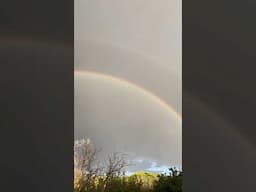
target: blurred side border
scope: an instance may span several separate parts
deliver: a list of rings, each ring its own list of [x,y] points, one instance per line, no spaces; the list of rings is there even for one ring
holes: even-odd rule
[[[74,0],[38,1],[26,0],[24,1],[5,1],[1,2],[0,13],[0,56],[1,70],[0,80],[1,94],[0,98],[1,102],[1,137],[0,141],[1,159],[0,161],[1,173],[0,183],[1,191],[36,191],[49,192],[64,191],[68,192],[73,191],[73,161],[74,97],[73,77],[74,75],[74,50],[73,46],[74,36]]]
[[[255,110],[256,106],[256,95],[255,84],[256,80],[255,71],[256,56],[255,51],[256,37],[255,39],[256,26],[252,24],[255,17],[256,2],[252,1],[242,1],[220,0],[212,1],[194,0],[196,1],[183,0],[183,21],[182,25],[183,35],[182,77],[183,85],[183,151],[184,191],[206,191],[210,192],[217,191],[251,191],[255,190],[253,178],[256,170]]]

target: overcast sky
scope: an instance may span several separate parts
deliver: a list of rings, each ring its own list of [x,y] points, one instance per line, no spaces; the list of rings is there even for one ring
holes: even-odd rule
[[[166,166],[181,166],[181,137],[182,129],[180,116],[182,99],[181,94],[182,87],[181,74],[181,0],[129,0],[110,0],[106,1],[100,0],[75,0],[75,121],[75,139],[89,137],[97,146],[102,148],[102,158],[105,154],[117,151],[122,151],[130,154],[130,158],[136,162],[136,166],[130,167],[128,171],[143,170],[166,170]]]

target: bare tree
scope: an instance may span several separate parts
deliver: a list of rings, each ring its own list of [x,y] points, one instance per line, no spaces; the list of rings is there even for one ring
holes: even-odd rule
[[[108,157],[105,168],[106,169],[105,171],[104,186],[104,190],[102,191],[106,191],[110,182],[112,181],[114,177],[118,177],[122,175],[125,175],[125,168],[129,165],[126,160],[126,156],[128,155],[121,153],[117,153],[117,152],[113,154],[108,156]]]
[[[96,160],[96,155],[98,152],[98,151],[91,142],[90,139],[81,139],[83,140],[79,140],[75,141],[74,148],[74,167],[82,171],[83,174],[86,174],[92,170],[94,161]]]
[[[75,141],[74,146],[74,183],[75,191],[77,192],[90,191],[94,191],[96,186],[96,179],[98,179],[98,188],[103,192],[107,191],[108,186],[114,178],[118,176],[125,175],[125,169],[128,165],[126,158],[126,154],[120,153],[116,153],[109,155],[106,162],[102,164],[97,163],[96,155],[100,150],[96,149],[89,139],[83,139]]]
[[[74,177],[75,175],[74,181],[75,187],[75,191],[79,192],[84,190],[89,191],[93,188],[95,187],[95,180],[99,173],[101,169],[100,167],[96,165],[96,156],[99,151],[100,150],[96,149],[89,139],[81,139],[83,140],[79,140],[75,141],[74,146]]]

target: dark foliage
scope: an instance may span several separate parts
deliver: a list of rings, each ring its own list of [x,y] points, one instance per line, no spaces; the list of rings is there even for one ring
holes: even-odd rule
[[[163,175],[163,174],[158,176],[159,178],[155,183],[154,187],[154,191],[157,192],[164,192],[162,191],[169,192],[182,192],[182,172],[180,172],[173,168],[170,168],[170,172],[169,175]]]

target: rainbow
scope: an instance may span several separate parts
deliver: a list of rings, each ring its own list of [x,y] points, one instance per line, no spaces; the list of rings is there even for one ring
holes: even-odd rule
[[[82,71],[77,71],[75,70],[74,74],[76,75],[74,76],[79,76],[84,75],[88,76],[105,80],[112,81],[116,83],[120,84],[128,88],[131,88],[136,90],[137,91],[138,91],[144,95],[151,98],[164,108],[170,113],[176,117],[180,122],[181,120],[181,116],[176,112],[174,108],[169,105],[163,100],[149,91],[139,86],[124,79],[106,74],[101,73],[97,72],[84,70]]]

